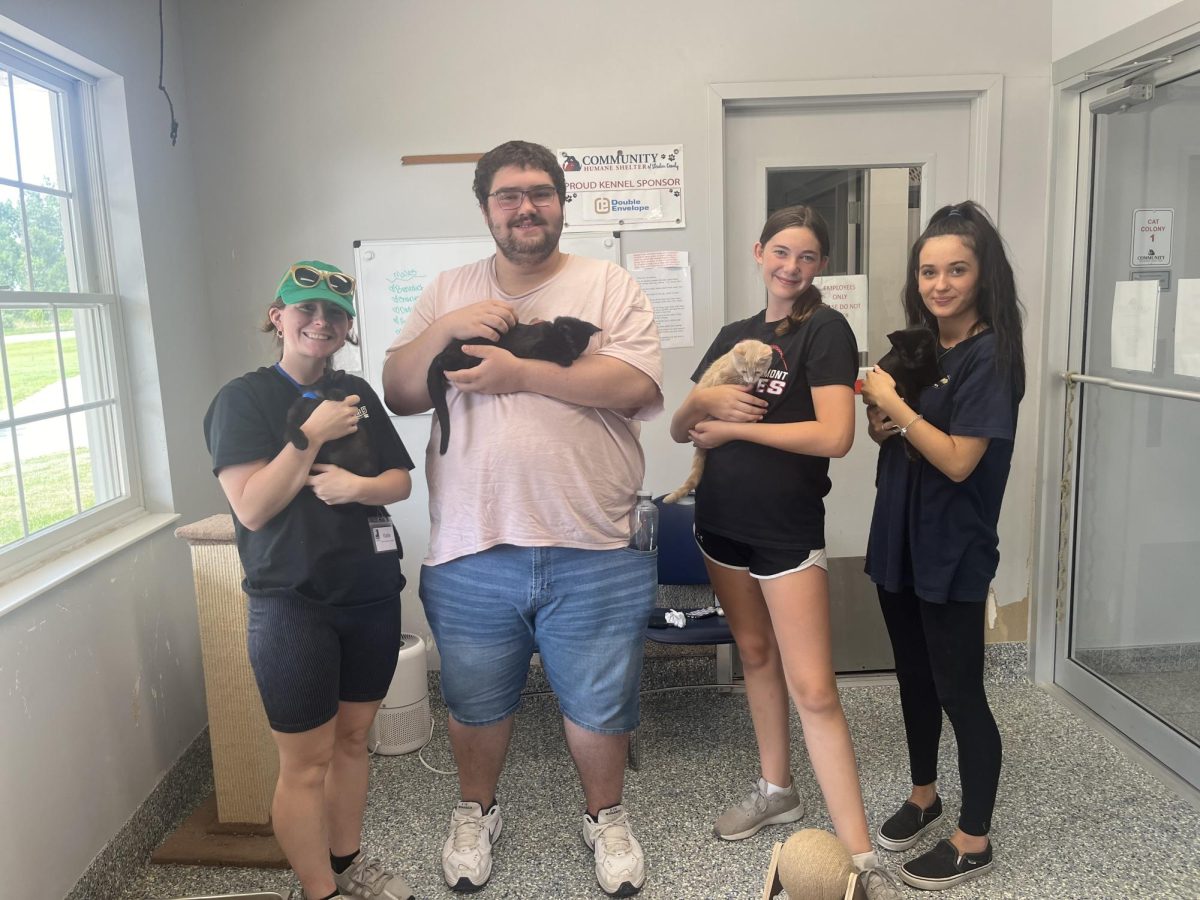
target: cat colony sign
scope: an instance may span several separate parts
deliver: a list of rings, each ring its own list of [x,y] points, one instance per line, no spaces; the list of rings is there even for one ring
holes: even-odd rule
[[[1131,265],[1135,267],[1166,267],[1171,264],[1173,209],[1135,209],[1133,219],[1131,259]]]

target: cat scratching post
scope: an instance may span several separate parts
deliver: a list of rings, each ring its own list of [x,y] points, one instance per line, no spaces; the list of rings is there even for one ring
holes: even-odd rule
[[[177,529],[175,534],[190,544],[196,595],[215,788],[215,793],[151,856],[154,862],[224,865],[287,866],[269,825],[272,798],[278,773],[278,757],[247,654],[247,601],[241,586],[244,575],[236,547],[232,516],[216,515]]]

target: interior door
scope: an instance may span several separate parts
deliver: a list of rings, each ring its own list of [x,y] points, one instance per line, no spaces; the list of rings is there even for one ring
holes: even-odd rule
[[[965,99],[897,100],[875,104],[825,103],[818,106],[781,102],[728,108],[725,121],[726,321],[752,316],[765,305],[765,290],[751,251],[769,211],[799,202],[818,207],[831,226],[831,275],[865,275],[867,314],[860,346],[860,365],[874,364],[888,349],[887,333],[906,324],[900,298],[909,248],[934,209],[968,198],[972,125],[971,103]],[[865,409],[857,403],[856,440],[849,455],[831,463],[832,492],[826,499],[826,540],[830,564],[835,669],[844,673],[891,670],[894,665],[875,590],[862,571],[873,500],[877,447],[867,436]]]
[[[1056,629],[1055,681],[1195,786],[1200,787],[1200,621],[1196,584],[1200,573],[1200,484],[1195,463],[1200,437],[1200,253],[1200,50],[1191,50],[1159,68],[1114,79],[1081,94],[1079,219],[1088,225],[1076,238],[1076,267],[1087,273],[1072,299],[1073,346],[1064,437],[1076,463],[1066,471],[1072,515],[1069,543],[1060,550],[1059,568],[1070,584],[1066,609]]]

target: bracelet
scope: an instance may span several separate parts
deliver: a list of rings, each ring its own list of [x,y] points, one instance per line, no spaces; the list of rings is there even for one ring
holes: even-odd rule
[[[924,418],[922,414],[917,414],[907,425],[900,427],[898,431],[899,435],[906,438],[908,430],[918,421]]]

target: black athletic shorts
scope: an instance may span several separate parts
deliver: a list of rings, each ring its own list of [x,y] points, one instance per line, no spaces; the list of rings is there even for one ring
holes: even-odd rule
[[[728,568],[748,571],[751,576],[760,580],[770,579],[800,571],[814,565],[827,570],[826,554],[824,548],[811,549],[784,549],[759,547],[699,529],[695,529],[695,537],[702,554],[713,563]]]
[[[335,718],[339,702],[372,702],[384,699],[394,674],[401,642],[401,608],[399,595],[358,606],[329,606],[294,595],[257,595],[249,598],[248,637],[249,658],[272,730],[291,734],[311,730]]]

